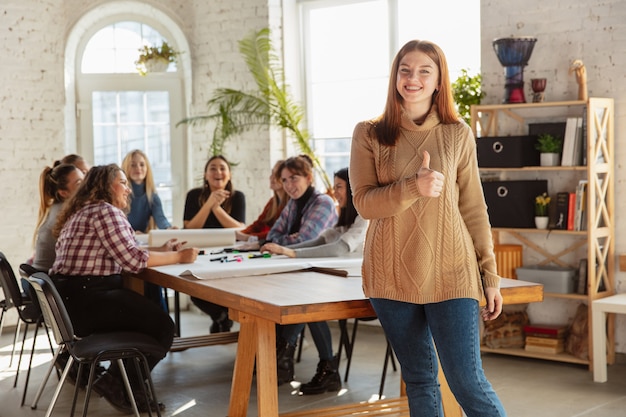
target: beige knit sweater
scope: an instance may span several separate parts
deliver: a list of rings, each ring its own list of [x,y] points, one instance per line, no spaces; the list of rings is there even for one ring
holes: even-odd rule
[[[483,297],[483,287],[499,287],[500,278],[497,274],[491,231],[478,170],[474,136],[465,123],[441,124],[437,112],[432,110],[424,123],[418,126],[407,117],[403,119],[400,136],[395,146],[382,146],[370,134],[371,122],[361,122],[354,128],[350,164],[350,178],[355,206],[362,217],[370,220],[365,243],[362,269],[364,294],[371,298],[383,298],[421,304],[437,302],[457,298],[473,298],[479,300]],[[445,178],[442,194],[439,198],[422,197],[417,188],[417,173],[422,163],[424,149],[431,154],[430,168],[442,173]],[[479,267],[485,273],[482,282]]]

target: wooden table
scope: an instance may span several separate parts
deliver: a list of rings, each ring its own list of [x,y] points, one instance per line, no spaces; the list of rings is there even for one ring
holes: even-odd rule
[[[256,361],[257,399],[258,415],[264,417],[278,417],[278,396],[276,366],[275,324],[289,324],[375,316],[368,299],[363,295],[360,277],[343,278],[315,272],[292,272],[268,275],[235,277],[201,280],[193,277],[172,275],[170,268],[166,274],[155,267],[137,275],[141,279],[228,307],[230,317],[240,323],[240,331],[229,405],[229,417],[245,417],[247,413],[256,357],[264,359]],[[538,284],[504,279],[502,286],[502,293],[507,304],[514,304],[541,301],[543,297],[543,287]],[[446,417],[462,415],[451,394],[447,395],[441,385]]]

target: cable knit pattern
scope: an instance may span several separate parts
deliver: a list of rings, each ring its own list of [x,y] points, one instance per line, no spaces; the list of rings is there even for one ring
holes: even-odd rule
[[[418,126],[405,117],[402,123],[400,137],[395,146],[381,146],[371,135],[372,122],[360,122],[354,130],[351,153],[350,174],[354,203],[361,216],[370,221],[365,243],[362,273],[364,293],[369,297],[384,298],[420,304],[438,302],[455,298],[472,298],[480,300],[483,295],[483,287],[499,287],[500,278],[497,274],[491,231],[478,170],[475,142],[472,132],[466,124],[441,124],[437,112],[432,111],[423,124]],[[431,154],[431,168],[442,173],[445,177],[443,191],[439,198],[421,197],[417,185],[417,173],[422,163],[424,149]],[[481,281],[480,267],[485,275]]]

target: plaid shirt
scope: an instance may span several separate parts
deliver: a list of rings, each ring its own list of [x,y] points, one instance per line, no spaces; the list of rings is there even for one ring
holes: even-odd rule
[[[323,194],[316,190],[306,203],[303,209],[300,229],[296,235],[289,235],[290,228],[296,219],[297,207],[296,200],[290,199],[273,226],[267,236],[267,240],[280,245],[288,245],[298,243],[317,238],[323,230],[333,227],[337,222],[338,217],[337,210],[333,201],[330,196]]]
[[[148,252],[138,247],[134,236],[134,232],[123,211],[108,203],[102,202],[97,202],[84,207],[70,217],[62,229],[56,244],[56,259],[50,271],[50,275],[57,274],[76,276],[104,276],[120,274],[122,270],[135,273],[147,267]]]

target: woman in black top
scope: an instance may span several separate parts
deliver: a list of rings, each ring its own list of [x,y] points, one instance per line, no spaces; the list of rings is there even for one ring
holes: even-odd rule
[[[224,156],[218,155],[210,158],[204,168],[204,183],[203,187],[192,189],[187,194],[184,213],[184,228],[189,229],[212,228],[232,228],[245,227],[245,197],[243,193],[234,189],[231,179],[231,166]],[[228,309],[222,306],[193,297],[191,297],[192,302],[205,313],[211,316],[213,323],[210,329],[211,333],[229,331],[232,325],[232,321],[228,319]]]

